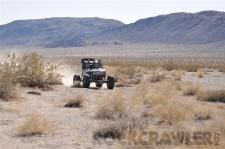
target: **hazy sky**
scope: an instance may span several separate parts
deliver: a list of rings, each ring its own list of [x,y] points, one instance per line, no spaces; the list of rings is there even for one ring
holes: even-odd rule
[[[196,12],[204,10],[214,10],[225,11],[225,0],[0,0],[0,24],[5,24],[14,20],[23,19],[48,18],[49,17],[97,17],[117,19],[126,23],[130,23],[142,18],[175,12]]]

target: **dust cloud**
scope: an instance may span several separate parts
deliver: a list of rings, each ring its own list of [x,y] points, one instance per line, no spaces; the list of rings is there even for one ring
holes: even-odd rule
[[[62,78],[62,83],[66,86],[72,86],[73,84],[73,78],[74,74],[80,74],[79,69],[76,67],[73,68],[67,65],[63,65],[60,71],[60,73],[63,77]]]

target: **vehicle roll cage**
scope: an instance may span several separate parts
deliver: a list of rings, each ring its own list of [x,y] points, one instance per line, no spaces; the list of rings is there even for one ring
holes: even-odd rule
[[[101,60],[96,60],[92,58],[86,58],[81,60],[82,68],[83,69],[89,69],[98,68],[102,68]]]

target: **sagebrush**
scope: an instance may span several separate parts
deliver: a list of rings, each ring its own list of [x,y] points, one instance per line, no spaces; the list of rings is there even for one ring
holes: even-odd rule
[[[17,56],[14,54],[8,54],[3,64],[4,67],[1,67],[1,72],[6,72],[8,77],[10,77],[10,79],[9,83],[17,84],[17,83],[23,86],[28,87],[44,87],[48,85],[61,83],[61,77],[59,73],[58,74],[59,67],[58,65],[54,65],[49,63],[45,63],[45,62],[41,56],[36,53],[32,53],[28,54],[25,54],[21,56]]]
[[[15,57],[15,55],[7,55],[7,61],[6,61],[0,65],[0,98],[4,100],[8,100],[16,97],[18,92],[18,89],[16,84],[17,80],[17,76],[16,71],[14,68],[16,67],[16,61],[14,61]]]

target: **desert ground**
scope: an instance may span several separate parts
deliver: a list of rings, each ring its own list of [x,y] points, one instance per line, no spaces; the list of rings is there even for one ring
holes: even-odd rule
[[[0,98],[0,143],[1,149],[28,149],[33,148],[37,149],[48,148],[72,149],[77,148],[185,148],[192,148],[196,149],[201,148],[225,148],[225,70],[224,51],[221,47],[217,52],[208,52],[204,51],[204,47],[195,47],[200,54],[194,54],[185,48],[177,48],[171,47],[172,51],[164,50],[169,47],[164,45],[161,51],[157,44],[149,51],[145,48],[133,51],[132,55],[128,55],[130,47],[122,51],[117,49],[109,54],[110,48],[103,52],[99,52],[105,47],[97,48],[99,51],[86,50],[62,49],[55,52],[54,49],[43,49],[37,53],[43,56],[44,61],[56,64],[59,64],[58,72],[62,77],[62,84],[49,84],[48,87],[18,85],[16,96],[13,96],[8,99]],[[171,144],[143,144],[137,140],[131,144],[121,143],[122,137],[128,132],[136,132],[151,131],[156,132],[161,136],[164,132],[181,131],[179,130],[192,133],[198,131],[213,133],[211,144],[208,142],[204,143],[192,144],[185,143],[176,145],[173,141]],[[81,57],[90,56],[101,58],[108,73],[115,75],[118,79],[116,86],[113,90],[107,89],[105,85],[101,88],[96,87],[93,83],[89,89],[72,86],[72,79],[74,74],[81,74],[80,61]],[[15,52],[15,48],[10,50],[2,50],[2,53]],[[27,53],[26,49],[19,53]],[[75,105],[67,106],[71,103]],[[214,138],[216,133],[217,138]]]

